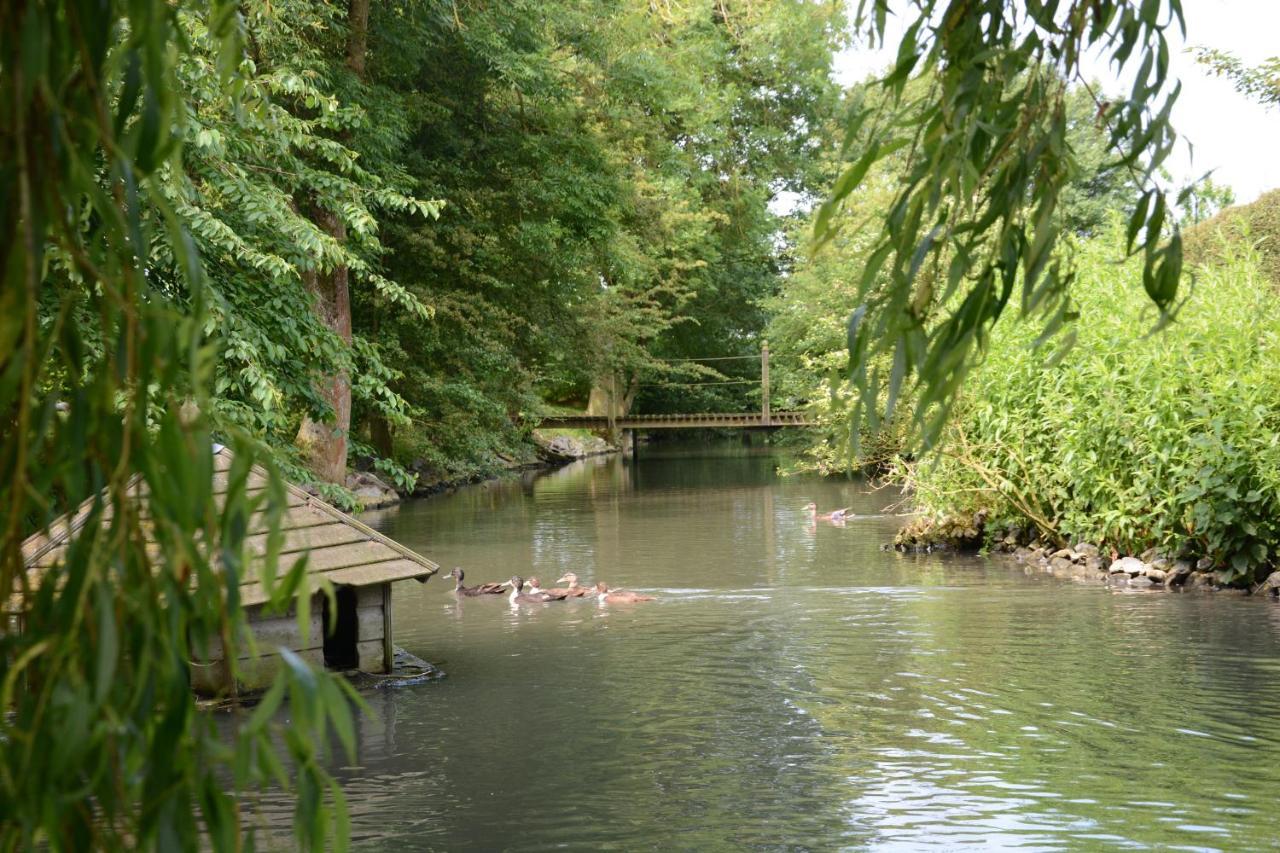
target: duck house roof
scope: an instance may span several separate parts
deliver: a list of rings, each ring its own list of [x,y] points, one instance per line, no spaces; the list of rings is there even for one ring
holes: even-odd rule
[[[285,482],[286,506],[280,516],[281,544],[279,554],[281,573],[303,555],[308,555],[307,570],[309,578],[358,587],[408,579],[424,580],[439,571],[437,564],[389,538],[296,485]],[[29,537],[22,545],[24,563],[34,584],[62,560],[67,548],[90,518],[96,498],[92,497],[74,511],[56,520],[46,529]],[[251,519],[246,544],[248,552],[258,558],[241,576],[240,597],[244,606],[259,605],[268,599],[258,571],[269,545],[265,519],[261,511]],[[213,485],[214,500],[227,493],[232,454],[227,448],[215,445]],[[247,477],[246,492],[262,491],[268,487],[268,474],[260,466],[254,466]]]

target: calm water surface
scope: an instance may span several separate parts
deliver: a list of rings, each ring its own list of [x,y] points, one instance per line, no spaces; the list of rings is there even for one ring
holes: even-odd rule
[[[585,601],[510,608],[503,598],[455,601],[446,581],[396,586],[396,642],[448,671],[445,681],[372,694],[376,718],[362,722],[359,766],[341,768],[359,847],[370,850],[883,849],[947,848],[1239,850],[1277,847],[1276,799],[1280,785],[1280,608],[1267,602],[1203,594],[1126,593],[1025,575],[1014,565],[978,558],[910,556],[880,551],[897,523],[887,518],[812,526],[801,509],[806,502],[883,513],[897,496],[852,482],[779,479],[769,451],[732,446],[643,451],[639,464],[615,459],[579,464],[547,476],[480,486],[368,516],[380,529],[448,566],[463,565],[471,582],[533,574],[549,584],[565,570],[661,597],[650,605],[601,607]]]

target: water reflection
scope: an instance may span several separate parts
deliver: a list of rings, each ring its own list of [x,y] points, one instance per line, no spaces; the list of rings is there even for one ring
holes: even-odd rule
[[[660,596],[649,605],[598,607],[591,599],[511,609],[502,596],[456,601],[443,584],[401,584],[395,602],[397,641],[449,671],[446,681],[372,695],[376,717],[361,721],[359,766],[342,770],[359,844],[369,849],[769,849],[1062,848],[1257,849],[1274,845],[1268,812],[1280,779],[1280,609],[1266,602],[1203,595],[1127,594],[1032,576],[992,562],[882,553],[893,518],[857,518],[842,528],[810,524],[802,508],[809,500],[870,516],[885,512],[894,496],[868,492],[853,482],[777,481],[769,454],[734,447],[727,456],[704,450],[665,455],[650,449],[638,464],[599,460],[546,477],[461,490],[453,496],[410,504],[377,519],[380,528],[447,565],[462,564],[474,582],[520,574],[558,577],[563,571]]]

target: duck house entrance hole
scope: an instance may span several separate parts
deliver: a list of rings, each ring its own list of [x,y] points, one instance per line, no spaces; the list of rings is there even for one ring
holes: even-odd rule
[[[350,669],[357,668],[359,663],[358,642],[357,589],[350,586],[340,585],[335,588],[336,619],[331,618],[331,605],[328,598],[324,596],[323,613],[325,635],[323,647],[324,658],[326,667],[336,669]]]

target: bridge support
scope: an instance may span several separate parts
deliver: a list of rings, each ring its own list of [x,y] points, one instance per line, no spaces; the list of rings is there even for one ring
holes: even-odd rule
[[[769,353],[768,341],[762,342],[761,359],[762,408],[761,413],[763,426],[772,426],[770,403]]]

